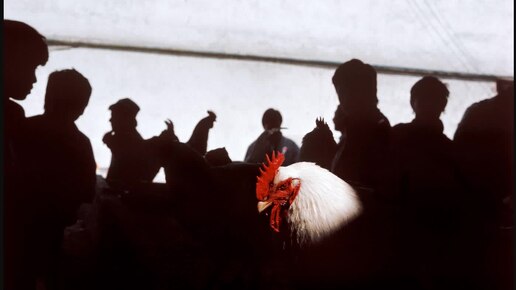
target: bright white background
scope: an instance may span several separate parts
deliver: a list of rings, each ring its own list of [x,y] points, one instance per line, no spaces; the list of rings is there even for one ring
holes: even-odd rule
[[[343,62],[355,57],[374,65],[381,65],[512,76],[514,48],[513,27],[513,1],[494,1],[262,1],[124,1],[6,0],[4,4],[4,18],[23,21],[33,26],[49,39],[177,49]],[[108,107],[122,97],[131,97],[140,107],[138,129],[145,138],[159,134],[165,127],[163,121],[170,117],[181,141],[187,141],[195,125],[211,109],[217,114],[217,121],[210,134],[208,150],[225,146],[233,160],[242,160],[247,147],[261,132],[261,116],[267,108],[274,107],[283,113],[284,134],[300,144],[303,136],[315,126],[315,118],[321,116],[331,123],[338,100],[331,83],[332,69],[257,62],[80,48],[51,48],[49,63],[37,71],[38,80],[27,100],[22,103],[28,116],[42,113],[44,94],[47,78],[52,71],[74,67],[90,80],[93,90],[89,106],[76,124],[91,139],[100,174],[109,166],[110,152],[101,141],[103,134],[110,130]],[[379,74],[378,79],[379,107],[393,124],[410,121],[413,117],[408,100],[410,87],[420,78]],[[489,82],[445,80],[451,92],[447,109],[442,117],[447,135],[451,138],[465,109],[474,102],[495,95],[494,84]],[[157,179],[163,181],[162,173]]]

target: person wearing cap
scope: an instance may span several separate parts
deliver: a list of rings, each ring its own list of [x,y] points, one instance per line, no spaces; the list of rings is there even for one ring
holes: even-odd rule
[[[158,156],[157,149],[153,142],[147,142],[139,133],[136,128],[137,124],[136,116],[140,109],[138,105],[129,98],[124,98],[109,107],[111,114],[110,122],[113,130],[104,135],[103,141],[108,147],[112,153],[111,163],[106,178],[107,182],[111,187],[126,190],[132,188],[138,184],[152,182],[160,167]],[[172,122],[168,120],[166,122],[168,129],[161,135],[169,134],[170,138],[177,141],[177,137],[174,135]]]
[[[28,157],[32,171],[37,177],[33,201],[37,206],[38,219],[34,241],[37,245],[36,263],[37,273],[42,279],[47,289],[56,289],[58,264],[64,231],[65,227],[74,224],[77,218],[77,210],[82,203],[88,203],[92,201],[95,193],[96,177],[96,165],[92,148],[89,138],[78,129],[75,122],[83,113],[89,102],[92,89],[88,80],[80,73],[73,69],[52,72],[49,77],[45,97],[44,114],[32,117],[27,120],[27,126],[31,139]]]
[[[264,131],[248,148],[243,162],[256,163],[261,163],[266,161],[266,154],[271,155],[273,151],[283,153],[285,156],[284,167],[299,161],[299,148],[295,142],[290,139],[283,136],[281,132],[282,117],[280,111],[270,108],[264,112],[262,119],[262,123]]]
[[[335,71],[332,81],[339,99],[342,117],[343,130],[347,136],[338,144],[338,148],[332,163],[331,171],[342,179],[351,184],[365,189],[369,192],[375,191],[381,182],[388,146],[390,123],[378,108],[376,71],[372,66],[357,59],[353,59],[340,65]]]

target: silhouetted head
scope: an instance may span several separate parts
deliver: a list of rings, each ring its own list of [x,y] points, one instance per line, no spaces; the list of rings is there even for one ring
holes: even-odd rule
[[[282,116],[280,112],[274,109],[270,108],[264,112],[262,119],[262,124],[265,130],[276,129],[274,128],[279,129],[282,123]]]
[[[130,131],[135,129],[137,125],[136,116],[140,109],[138,105],[128,98],[124,98],[109,107],[111,111],[111,117],[110,121],[114,132],[125,132]]]
[[[46,64],[48,57],[48,48],[44,37],[33,28],[26,24],[21,22],[9,20],[3,20],[3,57],[4,79],[4,99],[10,98],[18,100],[24,100],[30,92],[33,85],[36,81],[35,71],[38,66]]]
[[[338,96],[340,104],[343,106],[343,110],[348,114],[353,115],[368,111],[374,108],[376,108],[378,101],[376,94],[377,90],[377,75],[376,71],[372,66],[357,59],[353,59],[340,65],[336,70],[333,76],[332,81]]]
[[[334,126],[335,130],[342,132],[345,130],[345,117],[342,105],[339,104],[334,114],[333,123],[334,121]]]
[[[445,84],[435,77],[431,76],[425,76],[414,84],[411,91],[410,103],[416,115],[416,118],[423,120],[437,120],[446,107],[449,94],[449,92]]]
[[[85,109],[88,104],[92,89],[88,80],[80,73],[73,69],[68,69],[66,70],[56,71],[50,74],[47,85],[44,108],[45,110],[45,115],[50,115],[57,118],[61,121],[66,122],[73,122],[82,115]]]

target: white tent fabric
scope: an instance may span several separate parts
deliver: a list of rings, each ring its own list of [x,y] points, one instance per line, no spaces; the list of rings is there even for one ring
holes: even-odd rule
[[[240,1],[121,1],[9,0],[4,2],[4,18],[23,21],[33,26],[50,40],[73,41],[139,47],[147,47],[241,55],[251,55],[337,62],[358,58],[370,64],[422,69],[513,76],[513,1],[494,1]],[[331,120],[338,101],[331,83],[333,69],[254,61],[205,58],[88,48],[51,47],[49,62],[37,72],[38,81],[27,100],[22,103],[28,116],[42,113],[46,79],[52,71],[74,67],[90,80],[93,90],[89,106],[77,124],[91,139],[97,163],[102,173],[109,165],[110,153],[101,140],[104,133],[110,130],[108,106],[123,97],[130,97],[142,108],[138,116],[138,128],[144,137],[158,135],[165,126],[163,121],[169,117],[174,123],[178,137],[186,142],[197,121],[204,117],[208,109],[215,111],[218,117],[209,139],[208,150],[225,146],[233,160],[242,160],[247,147],[261,132],[261,116],[268,107],[278,108],[283,115],[284,134],[300,144],[302,136],[313,129],[316,117],[323,116],[333,128]],[[413,116],[408,102],[410,87],[421,77],[379,74],[378,79],[379,107],[393,124],[410,121]],[[447,108],[442,117],[447,135],[451,137],[466,108],[474,102],[496,94],[493,82],[444,79],[451,92]]]
[[[438,0],[396,0],[392,1],[372,0],[361,1],[257,0],[242,1],[178,0],[103,1],[31,0],[8,0],[4,2],[5,17],[25,21],[35,26],[50,39],[90,41],[94,42],[243,54],[277,56],[334,61],[342,61],[353,57],[367,60],[370,64],[508,75],[513,75],[514,27],[513,0],[458,1]]]

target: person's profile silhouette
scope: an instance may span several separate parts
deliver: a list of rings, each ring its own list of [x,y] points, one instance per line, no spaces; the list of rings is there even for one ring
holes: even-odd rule
[[[34,261],[30,250],[32,246],[30,241],[33,230],[31,223],[34,217],[32,204],[26,201],[31,199],[31,191],[28,187],[32,178],[22,160],[26,154],[26,122],[24,109],[13,100],[23,101],[28,96],[36,79],[35,71],[38,66],[47,64],[49,54],[45,38],[40,33],[30,26],[22,22],[3,19],[3,39],[2,43],[3,53],[3,122],[4,126],[3,143],[4,183],[4,204],[5,238],[4,242],[5,264],[5,288],[10,289],[21,289],[34,287],[36,282],[31,268]]]
[[[341,130],[345,132],[345,138],[339,143],[336,154],[332,162],[331,171],[335,174],[351,184],[372,189],[378,187],[384,166],[389,137],[390,125],[389,121],[380,111],[377,106],[378,102],[377,93],[377,72],[372,66],[357,59],[353,59],[340,65],[331,78],[340,102],[339,112],[341,117],[339,122],[342,126]]]

